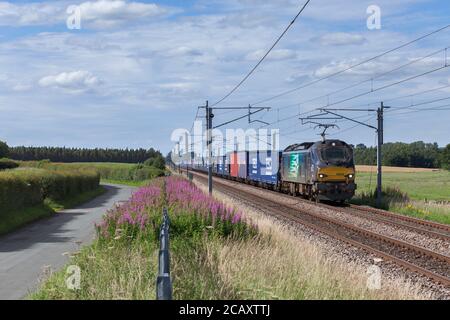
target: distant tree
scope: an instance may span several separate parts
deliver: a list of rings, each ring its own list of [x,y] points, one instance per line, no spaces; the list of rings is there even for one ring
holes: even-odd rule
[[[356,147],[356,148],[360,149],[364,149],[364,150],[368,148],[364,145],[366,144],[359,143],[361,144],[357,144]]]
[[[163,170],[165,167],[166,160],[165,159],[161,153],[158,152],[153,154],[153,157],[150,158],[145,161],[144,164],[148,166],[152,166]]]
[[[408,144],[399,142],[391,143],[385,143],[382,148],[383,162],[382,160],[383,165],[389,166],[410,167],[437,168],[444,165],[445,160],[442,155],[444,151],[440,150],[437,143],[424,143],[422,140]],[[354,156],[356,164],[374,165],[376,162],[376,147],[367,147],[362,144],[358,144],[354,150]]]
[[[142,163],[150,158],[162,157],[162,154],[158,151],[152,148],[148,150],[142,149],[103,149],[97,148],[93,149],[81,148],[51,147],[24,147],[23,146],[10,148],[10,158],[17,160],[39,160],[48,159],[54,162],[112,162],[135,163]]]
[[[441,167],[445,169],[450,170],[450,144],[446,144],[448,145],[442,150],[440,157],[440,161]]]
[[[9,154],[9,148],[7,144],[5,143],[7,142],[0,141],[0,158],[4,158],[8,156]]]

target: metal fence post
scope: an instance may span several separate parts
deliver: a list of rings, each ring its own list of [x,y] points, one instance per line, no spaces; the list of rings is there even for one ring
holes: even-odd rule
[[[160,242],[160,247],[158,260],[159,266],[158,271],[158,275],[156,283],[156,296],[157,300],[172,300],[172,284],[170,276],[170,261],[169,242],[169,238],[170,220],[168,214],[167,208],[163,208],[163,221],[161,226],[159,238]]]

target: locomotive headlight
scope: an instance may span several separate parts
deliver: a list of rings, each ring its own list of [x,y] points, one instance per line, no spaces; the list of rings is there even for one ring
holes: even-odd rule
[[[323,174],[319,174],[319,178],[324,178],[326,176]]]
[[[353,174],[349,174],[348,177],[351,179],[354,177]]]

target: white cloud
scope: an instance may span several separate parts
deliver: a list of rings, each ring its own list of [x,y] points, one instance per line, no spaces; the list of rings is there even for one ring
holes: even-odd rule
[[[371,77],[383,79],[396,78],[403,77],[407,75],[415,75],[441,66],[443,61],[442,57],[432,56],[425,58],[421,56],[411,57],[405,57],[401,55],[386,57],[368,62],[344,72],[343,75],[349,77]],[[335,61],[320,67],[314,71],[314,76],[319,77],[325,77],[349,68],[354,65],[360,62],[360,60],[354,58]]]
[[[59,20],[63,21],[63,9],[61,5],[57,5],[50,3],[32,3],[19,5],[8,2],[0,2],[0,25],[16,26],[39,25],[55,24]]]
[[[0,10],[0,24],[8,21],[18,23],[48,23],[58,18],[60,29],[27,28],[20,32],[5,35],[0,43],[0,72],[9,75],[10,80],[1,82],[0,108],[11,110],[10,114],[22,116],[23,111],[32,112],[30,129],[24,137],[34,136],[32,132],[44,132],[43,126],[50,128],[56,123],[64,123],[64,142],[78,143],[66,134],[76,136],[83,131],[72,122],[74,116],[95,114],[88,126],[99,128],[96,135],[103,130],[110,135],[104,141],[135,141],[135,135],[122,135],[105,127],[116,121],[118,126],[123,127],[122,121],[129,121],[131,129],[147,128],[145,136],[157,137],[157,144],[166,145],[165,131],[172,126],[189,126],[196,107],[206,99],[217,100],[233,88],[280,34],[298,8],[298,1],[286,7],[279,5],[290,0],[275,0],[263,3],[256,0],[207,1],[208,7],[206,11],[197,11],[167,19],[160,19],[161,14],[151,6],[142,6],[142,13],[130,4],[145,1],[106,1],[68,0],[43,3],[64,7],[61,16],[47,13],[41,7],[36,18],[29,16],[20,21],[20,15],[9,14]],[[405,21],[402,29],[392,27],[368,32],[365,23],[365,9],[359,0],[354,0],[342,14],[330,16],[321,12],[320,23],[308,15],[314,8],[323,9],[313,1],[305,13],[248,81],[226,101],[225,106],[242,106],[299,86],[385,51],[427,32],[430,25],[421,25],[414,20]],[[380,59],[381,63],[368,64],[345,74],[292,93],[271,102],[268,106],[278,107],[307,100],[342,88],[360,80],[368,78],[407,62],[409,58],[423,56],[444,46],[449,40],[445,32],[419,46],[409,47],[388,56],[397,56],[397,60]],[[448,74],[441,72],[409,82],[354,101],[354,105],[390,98],[409,88],[414,93],[418,85],[425,84],[431,88],[438,86],[435,82]],[[82,28],[98,27],[94,32],[65,31],[66,5],[87,2]],[[331,102],[357,94],[367,88],[362,86],[329,97]],[[328,103],[325,99],[301,105],[301,110],[308,110]],[[322,1],[329,11],[339,12],[328,6],[345,7],[337,1]],[[299,112],[296,107],[283,110],[280,114],[280,119]],[[364,36],[367,40],[361,45],[336,45],[361,41],[354,34]],[[273,122],[276,116],[275,111],[264,115],[263,121]],[[375,84],[375,88],[393,81],[383,77]],[[173,123],[166,125],[164,112],[172,114]],[[80,95],[73,99],[67,99],[67,93],[85,93],[97,93]],[[439,62],[427,58],[421,65],[433,65]],[[298,123],[296,116],[291,122],[282,123],[287,127]],[[107,30],[99,27],[117,26],[119,24],[124,27]],[[406,70],[419,74],[414,64]],[[17,137],[17,130],[10,130],[10,137]],[[403,75],[396,73],[391,78],[402,79]],[[26,4],[12,1],[15,8]],[[148,118],[153,119],[154,126],[148,127]],[[46,140],[41,141],[58,144],[58,140]],[[345,19],[346,13],[353,16],[353,20]],[[324,47],[325,41],[335,47]],[[242,1],[246,2],[245,9],[240,7]],[[336,31],[348,31],[344,35]],[[230,2],[237,4],[230,8]],[[58,136],[50,133],[47,137]]]
[[[271,52],[267,58],[268,59],[278,61],[292,59],[296,58],[297,55],[295,51],[287,49],[276,49]],[[268,50],[258,50],[250,53],[246,55],[246,60],[255,61],[261,59],[267,51]]]
[[[94,89],[96,87],[100,84],[100,80],[95,76],[91,73],[87,71],[75,71],[73,72],[63,72],[59,74],[46,76],[39,80],[39,85],[42,87],[49,87],[62,89],[68,92],[75,93],[79,93]]]
[[[186,46],[181,46],[162,52],[164,56],[170,57],[174,57],[193,56],[201,56],[202,52],[199,50]]]
[[[109,27],[121,24],[125,22],[130,22],[146,18],[150,18],[160,16],[167,14],[169,10],[152,3],[129,2],[120,0],[100,0],[98,1],[87,1],[79,5],[81,12],[81,21],[90,23],[97,27]]]
[[[340,33],[329,33],[322,36],[318,38],[319,42],[323,45],[328,46],[355,45],[358,44],[362,44],[367,40],[361,35],[357,34],[338,32]],[[314,42],[317,38],[314,38],[313,40]]]
[[[113,27],[142,20],[163,16],[179,11],[172,8],[164,7],[152,3],[132,2],[121,0],[98,0],[96,1],[85,1],[78,5],[81,12],[81,20],[82,28],[87,27],[106,28]],[[0,2],[0,25],[17,26],[52,25],[58,24],[65,25],[65,22],[69,15],[66,11],[69,4],[74,5],[66,1],[17,4],[9,2]]]
[[[168,83],[158,86],[168,93],[177,94],[185,94],[192,93],[196,88],[196,84],[191,82],[176,82],[172,83]]]
[[[28,84],[22,84],[20,83],[15,85],[12,88],[13,91],[19,92],[23,92],[28,91],[32,89],[32,86]]]

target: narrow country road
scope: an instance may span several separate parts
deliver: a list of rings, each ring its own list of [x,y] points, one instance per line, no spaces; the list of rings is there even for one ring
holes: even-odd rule
[[[64,210],[54,216],[35,222],[7,235],[0,237],[0,299],[22,299],[36,288],[45,269],[58,270],[68,261],[67,253],[77,251],[81,245],[90,243],[95,235],[94,223],[100,221],[103,214],[109,209],[113,207],[115,203],[129,199],[135,188],[126,186],[105,184],[107,192],[99,197],[74,209]]]

